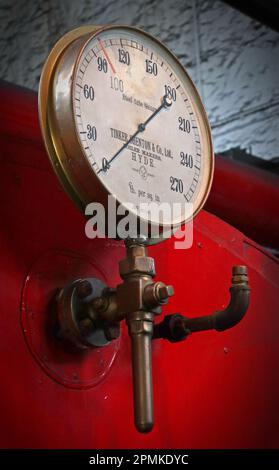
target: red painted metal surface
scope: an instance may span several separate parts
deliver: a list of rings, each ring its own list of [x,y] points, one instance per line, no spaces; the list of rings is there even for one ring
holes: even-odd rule
[[[72,280],[78,270],[86,269],[88,275],[99,272],[112,287],[119,282],[117,261],[125,256],[123,244],[109,240],[88,240],[84,233],[84,219],[64,193],[50,167],[41,143],[34,137],[38,131],[33,98],[27,94],[22,97],[5,95],[6,109],[8,101],[16,107],[13,118],[1,119],[0,219],[1,223],[0,240],[1,265],[0,272],[0,370],[1,378],[0,401],[1,414],[0,447],[60,447],[64,448],[149,447],[158,448],[233,447],[279,447],[279,417],[276,411],[279,391],[278,307],[279,266],[277,261],[235,229],[214,216],[202,211],[194,222],[194,243],[190,250],[173,250],[173,239],[149,250],[156,260],[158,279],[174,285],[176,293],[163,313],[180,312],[190,316],[205,314],[224,307],[228,300],[232,264],[248,264],[252,289],[251,306],[244,320],[235,328],[224,333],[206,332],[194,335],[184,342],[172,344],[159,340],[153,342],[154,388],[156,424],[151,434],[141,436],[133,426],[130,347],[125,324],[115,359],[101,381],[84,388],[72,388],[55,379],[35,357],[26,338],[26,326],[22,320],[25,305],[29,306],[36,326],[40,324],[40,315],[46,311],[46,297],[66,280]],[[83,373],[87,377],[96,371],[96,359],[91,351],[77,366],[77,359],[58,354],[50,357],[55,366],[63,373]],[[35,279],[31,303],[24,304],[26,285]],[[57,261],[57,256],[81,261],[64,265]],[[46,328],[43,346],[47,348],[48,332]],[[54,283],[53,276],[54,267],[58,273]]]
[[[269,172],[216,156],[214,178],[211,192],[205,208],[211,212],[237,228],[251,238],[264,246],[279,250],[279,217],[277,216],[279,204],[279,176]],[[37,93],[0,81],[0,144],[7,158],[13,161],[19,161],[23,164],[31,164],[37,168],[41,168],[47,171],[52,171],[47,159],[40,132],[37,108]],[[18,147],[21,142],[25,142],[19,154]]]
[[[270,248],[279,249],[279,219],[278,215],[279,199],[279,178],[276,174],[234,161],[233,162],[216,155],[216,168],[211,192],[206,205],[206,209],[244,232],[250,237],[262,245]]]
[[[94,348],[91,352],[80,350],[75,350],[64,342],[59,339],[57,324],[56,297],[57,290],[66,286],[71,280],[86,277],[94,277],[106,284],[108,280],[102,270],[94,264],[94,260],[73,251],[51,250],[42,254],[33,264],[27,274],[21,298],[21,323],[26,342],[30,351],[34,358],[47,375],[57,382],[69,388],[78,389],[90,388],[100,383],[108,374],[114,362],[120,346],[120,340],[111,342],[106,348]]]

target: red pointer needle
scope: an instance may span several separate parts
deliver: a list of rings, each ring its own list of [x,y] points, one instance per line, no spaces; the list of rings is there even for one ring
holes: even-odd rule
[[[104,54],[106,58],[109,63],[112,70],[115,75],[116,71],[107,53],[107,51],[106,51],[100,38],[98,38],[99,43]]]

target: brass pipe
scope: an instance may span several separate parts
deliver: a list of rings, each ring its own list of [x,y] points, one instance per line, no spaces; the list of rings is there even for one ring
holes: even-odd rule
[[[115,289],[108,288],[100,280],[91,278],[75,281],[62,290],[57,307],[60,327],[64,337],[82,349],[90,347],[101,347],[118,338],[120,334],[120,322],[125,319],[127,324],[131,341],[134,405],[134,419],[136,428],[141,432],[145,433],[151,431],[154,424],[152,366],[152,356],[151,345],[153,333],[153,324],[154,316],[161,313],[162,307],[174,293],[172,286],[166,285],[162,282],[154,282],[155,272],[154,258],[148,256],[147,247],[139,240],[126,240],[126,258],[119,262],[120,274],[123,282],[117,285]]]
[[[241,321],[248,309],[250,301],[250,290],[248,275],[246,266],[233,266],[232,286],[230,288],[231,299],[227,307],[223,310],[214,312],[213,314],[199,317],[190,318],[177,314],[165,316],[165,319],[154,327],[153,339],[160,338],[165,338],[172,342],[180,341],[186,339],[188,335],[192,333],[214,329],[218,331],[223,331],[233,327]]]
[[[132,353],[133,390],[134,398],[134,420],[136,428],[143,433],[151,431],[154,424],[153,397],[152,362],[151,344],[153,332],[153,314],[149,312],[140,311],[130,314],[127,319],[127,323],[131,339]]]
[[[230,289],[231,298],[229,304],[225,310],[215,312],[214,317],[214,326],[215,330],[219,331],[223,331],[233,327],[240,322],[246,313],[248,309],[250,302],[250,290],[248,275],[248,271],[246,266],[234,266],[232,271],[233,271],[232,285]]]
[[[225,309],[209,315],[193,318],[188,318],[178,314],[166,316],[162,322],[154,326],[154,316],[161,313],[162,307],[174,293],[173,288],[161,282],[154,282],[155,272],[154,259],[148,256],[147,249],[144,245],[134,240],[126,242],[127,253],[126,258],[120,262],[120,272],[123,282],[114,289],[108,288],[102,281],[92,278],[77,280],[66,286],[57,297],[57,310],[60,329],[60,336],[71,342],[78,348],[101,347],[118,338],[120,334],[120,322],[125,319],[127,324],[131,341],[134,408],[134,423],[139,432],[146,433],[152,430],[154,423],[152,365],[152,339],[159,338],[164,338],[172,342],[181,341],[194,332],[213,329],[221,331],[231,328],[241,321],[248,308],[250,299],[250,289],[246,266],[235,266],[233,270],[232,285],[230,289],[231,297],[229,304]]]
[[[185,329],[189,329],[191,333],[213,329],[217,331],[223,331],[233,327],[241,321],[245,314],[248,308],[250,299],[250,289],[243,286],[241,287],[231,287],[231,298],[228,306],[223,311],[217,311],[211,315],[188,319],[190,318],[185,318],[184,323]]]

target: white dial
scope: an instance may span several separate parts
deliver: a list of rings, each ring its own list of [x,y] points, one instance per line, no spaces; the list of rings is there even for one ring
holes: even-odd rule
[[[199,98],[191,80],[180,64],[168,50],[157,41],[136,29],[111,27],[92,37],[84,47],[79,56],[75,69],[72,92],[74,115],[77,134],[84,153],[92,168],[107,190],[111,194],[122,204],[131,203],[139,208],[140,203],[182,203],[192,203],[194,212],[199,209],[206,192],[212,169],[212,149],[208,124]],[[179,224],[189,217],[183,212],[178,220],[169,220],[163,219],[165,224]],[[149,222],[159,223],[158,219]]]
[[[39,107],[41,126],[46,146],[52,163],[65,189],[82,210],[91,202],[101,202],[106,209],[109,195],[113,196],[116,201],[151,226],[169,228],[178,226],[194,217],[205,203],[211,185],[214,162],[210,128],[202,102],[194,85],[187,73],[176,57],[159,41],[139,29],[127,26],[107,26],[103,27],[85,26],[70,32],[60,39],[48,57],[41,77],[39,93]],[[170,211],[155,211],[150,210],[150,205],[160,208],[168,206]]]

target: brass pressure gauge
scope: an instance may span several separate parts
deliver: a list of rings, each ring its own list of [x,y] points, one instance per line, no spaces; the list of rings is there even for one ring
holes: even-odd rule
[[[60,329],[59,337],[71,342],[75,347],[84,349],[104,346],[119,337],[121,321],[126,320],[131,341],[134,399],[134,417],[137,430],[148,433],[154,424],[152,373],[152,338],[167,338],[173,341],[184,339],[190,332],[211,328],[219,330],[232,326],[231,321],[227,321],[227,313],[231,312],[234,301],[225,314],[202,317],[196,323],[179,315],[169,316],[153,330],[154,317],[162,312],[162,308],[174,293],[173,287],[154,280],[156,272],[154,260],[148,254],[147,244],[155,243],[169,236],[179,227],[190,220],[201,210],[208,196],[212,181],[214,161],[210,128],[202,102],[192,81],[176,57],[161,42],[135,27],[110,25],[103,27],[88,26],[79,28],[67,34],[55,45],[44,66],[39,89],[39,110],[42,133],[51,162],[63,186],[83,212],[89,203],[101,203],[105,207],[106,221],[109,221],[110,195],[118,208],[128,210],[136,222],[136,232],[126,240],[126,258],[119,263],[122,282],[111,289],[95,278],[75,279],[56,294],[57,320]],[[237,267],[232,290],[237,292],[237,302],[243,297],[241,308],[235,308],[235,323],[244,315],[249,298],[249,288],[246,267]],[[158,229],[159,236],[152,239],[153,227]],[[147,233],[141,232],[142,222],[148,229]]]
[[[152,225],[174,227],[188,221],[197,214],[204,204],[211,186],[213,171],[213,152],[210,128],[202,102],[192,81],[178,59],[160,42],[150,35],[134,27],[113,25],[102,27],[81,27],[65,35],[56,45],[48,57],[41,78],[39,94],[39,109],[42,132],[51,162],[65,189],[83,211],[88,202],[101,202],[107,207],[108,195],[112,195],[117,203],[129,208],[136,217]],[[157,213],[152,213],[140,203],[151,203],[181,204],[184,209],[179,214],[172,212],[162,221]],[[191,204],[192,211],[187,210],[185,202]]]

